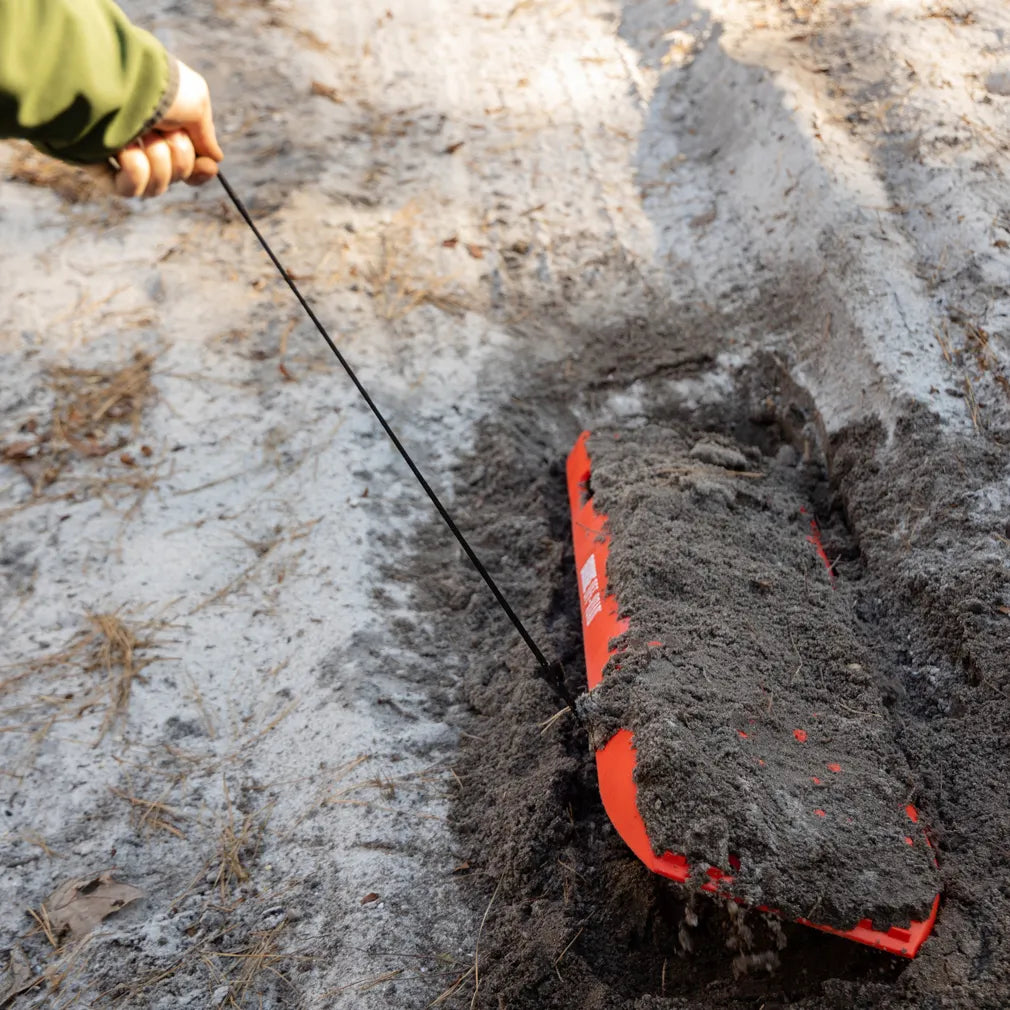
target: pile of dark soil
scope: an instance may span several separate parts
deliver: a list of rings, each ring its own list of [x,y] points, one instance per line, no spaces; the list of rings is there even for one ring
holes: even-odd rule
[[[696,374],[703,361],[675,354],[676,333],[641,337],[665,352],[661,371],[635,373],[646,415],[677,429],[681,453],[702,441],[745,446],[747,466],[779,488],[761,526],[800,544],[774,551],[783,568],[751,556],[748,580],[771,581],[773,592],[745,586],[750,614],[783,605],[789,616],[780,641],[768,641],[760,679],[724,709],[724,726],[791,731],[800,714],[768,708],[759,682],[781,661],[819,714],[837,699],[860,713],[832,730],[860,733],[852,780],[872,781],[887,808],[894,799],[915,801],[935,843],[944,899],[935,933],[912,962],[680,888],[646,870],[617,837],[601,806],[588,736],[569,715],[548,723],[561,706],[502,614],[434,523],[417,544],[415,578],[429,625],[423,637],[460,665],[460,796],[454,810],[461,860],[460,886],[472,901],[479,941],[480,991],[464,984],[444,1005],[531,1010],[535,1008],[869,1008],[997,1007],[1010,1001],[1010,849],[1005,842],[1005,814],[1010,804],[1010,751],[1005,747],[1007,711],[1005,530],[992,528],[983,505],[1006,472],[1001,432],[969,442],[942,433],[929,415],[912,407],[893,434],[871,425],[844,431],[817,451],[811,407],[782,392],[773,368],[740,374],[732,405],[686,412],[669,392],[678,375]],[[526,395],[480,427],[473,452],[460,464],[454,511],[547,652],[565,661],[572,690],[584,690],[580,628],[563,463],[582,425],[558,406],[570,380],[547,373],[529,376]],[[779,887],[780,903],[849,918],[847,895],[856,894],[863,913],[917,906],[923,892],[899,887],[929,877],[921,860],[890,878],[854,885],[853,868],[816,860],[828,839],[787,831],[788,850],[769,852],[787,817],[772,822],[774,789],[744,806],[729,792],[699,797],[689,781],[675,818],[650,818],[650,831],[680,835],[693,804],[727,816],[727,850],[750,846],[745,864],[794,865],[787,877],[752,879],[755,894]],[[741,637],[731,626],[715,641],[683,629],[662,660],[681,678],[670,703],[695,705],[720,666],[705,649],[728,649]],[[673,493],[719,503],[712,515],[760,517],[756,486],[706,469]],[[614,333],[595,338],[597,376],[584,377],[590,415],[627,378],[610,370]],[[818,524],[838,579],[832,592],[793,512],[804,499]],[[692,549],[725,558],[733,523],[692,524]],[[722,858],[721,823],[713,859],[706,834],[687,842],[714,862]],[[655,585],[676,576],[662,556],[649,555]],[[880,800],[831,785],[841,807]],[[838,632],[827,644],[822,633],[825,612]],[[736,769],[732,738],[719,759]],[[780,595],[803,573],[798,598]]]

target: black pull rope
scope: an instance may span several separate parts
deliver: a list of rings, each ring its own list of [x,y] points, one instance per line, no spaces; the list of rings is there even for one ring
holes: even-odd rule
[[[217,177],[238,212],[252,231],[284,281],[290,289],[350,379],[473,565],[539,664],[541,675],[558,693],[575,713],[575,701],[566,686],[560,662],[549,663],[545,656],[435,492],[429,484],[372,398],[256,225],[247,209],[223,174],[219,172]]]

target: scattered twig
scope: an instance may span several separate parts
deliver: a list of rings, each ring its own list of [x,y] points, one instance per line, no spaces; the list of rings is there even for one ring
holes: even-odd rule
[[[148,800],[133,796],[120,788],[110,787],[112,793],[130,804],[136,815],[136,829],[142,832],[152,832],[156,830],[163,830],[181,839],[185,837],[183,833],[173,822],[185,819],[183,815],[159,800]]]
[[[968,376],[964,376],[963,382],[965,391],[965,398],[968,405],[970,414],[974,429],[977,434],[980,430],[979,410],[972,384]]]
[[[498,882],[482,918],[475,944],[473,972],[474,976],[474,990],[470,1005],[471,1010],[475,1009],[480,983],[479,950],[480,940],[489,914],[499,892],[504,877],[500,877]]]
[[[565,955],[583,933],[585,928],[583,925],[578,931],[572,939],[567,945],[555,961],[555,970],[559,979],[563,984],[563,980],[558,966]]]
[[[560,710],[540,724],[540,735],[546,734],[550,728],[556,724],[565,716],[571,712],[571,708],[567,706]]]
[[[470,966],[467,970],[460,975],[440,994],[428,1005],[429,1008],[439,1006],[447,1001],[461,988],[474,972],[474,967]]]

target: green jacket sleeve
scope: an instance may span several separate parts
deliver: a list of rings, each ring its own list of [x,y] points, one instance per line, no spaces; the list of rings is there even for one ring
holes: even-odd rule
[[[177,63],[152,35],[132,25],[112,0],[0,0],[0,137],[25,137],[45,152],[68,161],[100,162],[143,133],[161,118],[174,100],[178,82]]]

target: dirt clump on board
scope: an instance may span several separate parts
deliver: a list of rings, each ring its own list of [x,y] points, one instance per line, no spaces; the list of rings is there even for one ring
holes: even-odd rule
[[[915,795],[914,778],[885,718],[880,685],[895,676],[859,625],[855,584],[832,575],[818,551],[820,538],[809,497],[817,482],[790,446],[768,460],[757,450],[714,435],[699,437],[686,428],[651,425],[636,431],[599,431],[589,439],[594,507],[608,517],[611,542],[608,565],[609,589],[631,627],[613,644],[619,650],[582,706],[594,745],[600,748],[621,727],[635,734],[637,802],[654,851],[685,854],[693,870],[692,887],[707,883],[709,866],[733,875],[732,892],[749,903],[779,909],[783,914],[846,930],[869,918],[879,930],[927,918],[938,890],[933,852],[905,809]]]

